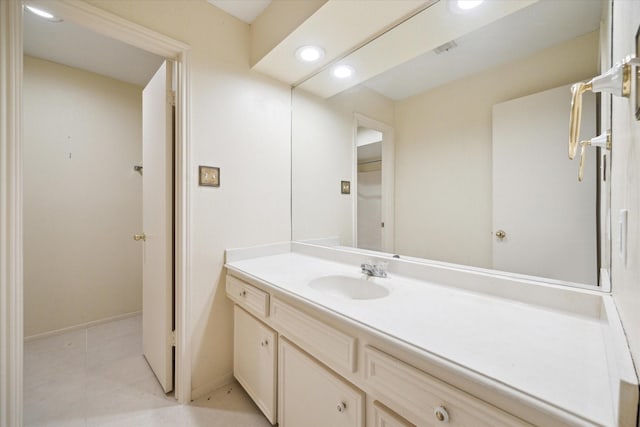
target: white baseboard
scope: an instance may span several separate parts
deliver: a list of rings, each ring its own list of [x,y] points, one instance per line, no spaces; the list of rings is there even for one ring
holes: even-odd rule
[[[77,330],[84,329],[106,323],[131,317],[139,315],[143,312],[137,311],[92,321],[55,330],[50,331],[29,336],[24,338],[24,342],[27,342],[38,339],[58,335],[69,332]]]
[[[220,377],[215,380],[193,389],[192,388],[191,397],[192,401],[196,400],[224,386],[231,384],[234,380],[233,372],[230,372]]]

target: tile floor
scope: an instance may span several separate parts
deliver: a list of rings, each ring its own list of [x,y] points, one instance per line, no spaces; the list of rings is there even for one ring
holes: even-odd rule
[[[24,427],[58,427],[130,426],[223,427],[269,427],[270,424],[240,386],[236,382],[187,405],[180,405],[169,395],[165,395],[142,355],[141,315],[84,329],[27,342],[24,349]]]

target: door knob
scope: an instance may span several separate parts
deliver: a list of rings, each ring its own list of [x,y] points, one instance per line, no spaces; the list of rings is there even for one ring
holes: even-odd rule
[[[497,230],[495,234],[496,236],[499,240],[503,240],[506,236],[506,232],[502,230]]]
[[[142,234],[134,234],[133,239],[136,241],[141,241],[139,240],[146,241],[146,236],[143,232]]]

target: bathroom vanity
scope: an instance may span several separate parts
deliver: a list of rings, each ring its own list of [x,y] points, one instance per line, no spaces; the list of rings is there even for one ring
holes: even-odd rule
[[[312,426],[428,426],[446,424],[460,426],[582,425],[635,426],[638,403],[638,383],[622,327],[610,294],[547,284],[528,277],[439,263],[392,258],[355,249],[321,247],[311,244],[290,242],[253,248],[226,250],[226,293],[234,304],[234,375],[269,420],[283,427]],[[388,264],[388,278],[362,275],[360,265],[366,262]]]

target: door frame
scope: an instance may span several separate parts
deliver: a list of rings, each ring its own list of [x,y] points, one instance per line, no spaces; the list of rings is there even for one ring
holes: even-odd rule
[[[22,128],[23,41],[22,37],[24,0],[0,1],[0,108],[0,166],[0,269],[0,426],[21,425],[23,405],[23,273]],[[176,336],[175,397],[181,403],[188,403],[191,398],[191,351],[188,338],[189,324],[189,307],[190,187],[190,139],[189,124],[190,46],[184,43],[83,2],[70,0],[29,0],[29,4],[39,5],[61,18],[89,28],[99,33],[174,61],[177,65],[175,172],[175,287]]]
[[[366,127],[383,133],[382,148],[382,189],[381,220],[385,224],[382,234],[382,251],[392,253],[395,251],[395,236],[394,232],[395,218],[394,198],[395,174],[394,128],[389,125],[357,112],[354,115],[354,122],[352,152],[353,163],[352,178],[352,195],[352,240],[354,248],[358,246],[357,237],[358,189],[357,140],[358,126]]]

